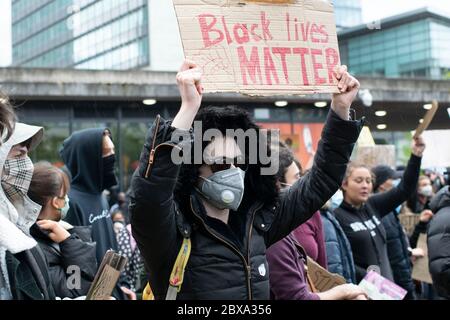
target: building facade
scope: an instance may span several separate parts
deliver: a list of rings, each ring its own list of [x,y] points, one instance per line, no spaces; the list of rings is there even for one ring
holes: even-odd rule
[[[12,7],[13,66],[28,67],[53,68],[102,69],[133,69],[149,65],[148,22],[148,5],[147,0],[13,0]]]
[[[356,26],[362,24],[363,20],[362,15],[362,9],[361,0],[333,0],[333,4],[335,9],[335,13],[336,25],[338,29],[343,29]]]
[[[22,67],[90,69],[99,70],[119,70],[140,68],[157,71],[176,71],[183,58],[183,51],[174,9],[171,0],[161,0],[12,0],[12,11],[13,66]],[[337,27],[341,29],[362,23],[362,12],[360,0],[334,0]]]
[[[364,24],[350,29],[341,31],[339,35],[339,42],[342,62],[348,65],[351,72],[357,75],[379,76],[396,78],[400,77],[413,78],[418,77],[434,79],[450,79],[450,57],[450,16],[446,16],[431,9],[420,9],[400,15],[381,20],[380,25],[369,28]]]

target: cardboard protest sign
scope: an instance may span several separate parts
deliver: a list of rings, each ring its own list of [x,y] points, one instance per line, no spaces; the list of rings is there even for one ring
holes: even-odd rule
[[[376,145],[373,137],[369,127],[365,126],[364,126],[357,141],[357,146],[362,147],[371,147]]]
[[[429,270],[429,264],[427,244],[427,238],[426,234],[421,233],[419,237],[417,244],[417,248],[421,248],[424,252],[424,257],[419,258],[418,257],[414,263],[412,273],[412,279],[432,284],[432,279]]]
[[[431,123],[439,107],[438,103],[435,99],[432,103],[432,107],[426,114],[422,123],[421,122],[415,131],[414,135],[414,139],[415,138],[419,137],[429,126]]]
[[[391,145],[376,145],[372,146],[358,146],[354,152],[352,156],[352,161],[363,164],[371,168],[380,165],[386,165],[391,167],[395,167],[396,161],[395,146]]]
[[[335,287],[346,283],[346,281],[341,275],[331,273],[325,269],[317,263],[312,259],[308,257],[307,260],[307,272],[308,276],[315,288],[317,292],[324,292],[331,289]]]
[[[203,72],[202,84],[206,92],[238,92],[250,95],[302,94],[323,93],[338,93],[337,82],[332,74],[336,66],[340,65],[340,61],[333,7],[330,2],[319,0],[173,0],[178,20],[185,56],[199,65]]]
[[[419,223],[420,219],[420,215],[418,214],[399,214],[398,217],[401,224],[405,230],[405,231],[409,238],[412,234],[416,225]]]
[[[407,293],[407,291],[402,288],[389,280],[383,277],[375,271],[370,271],[364,278],[359,285],[367,294],[370,300],[403,300]]]
[[[109,300],[120,276],[120,274],[124,269],[127,262],[127,258],[126,257],[116,253],[112,250],[108,250],[105,254],[94,279],[90,287],[85,300]]]

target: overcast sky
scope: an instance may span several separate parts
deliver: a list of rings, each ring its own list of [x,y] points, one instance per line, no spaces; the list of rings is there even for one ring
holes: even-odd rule
[[[427,6],[433,7],[447,12],[450,14],[450,0],[362,0],[363,8],[363,17],[366,23],[372,21],[411,10]],[[5,66],[11,63],[11,0],[0,0],[0,66]]]

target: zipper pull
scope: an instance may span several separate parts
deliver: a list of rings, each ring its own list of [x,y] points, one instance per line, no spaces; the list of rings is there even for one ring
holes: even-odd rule
[[[145,178],[148,178],[151,166],[153,164],[155,152],[155,149],[152,149],[150,153],[148,164],[145,176]]]

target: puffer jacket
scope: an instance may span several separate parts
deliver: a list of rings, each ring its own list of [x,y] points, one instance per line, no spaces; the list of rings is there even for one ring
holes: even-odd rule
[[[433,281],[433,285],[436,289],[437,293],[443,298],[450,299],[450,187],[447,186],[442,189],[432,200],[430,204],[431,209],[435,214],[433,218],[430,222],[427,234],[428,251],[429,259],[429,268]]]
[[[169,277],[184,237],[190,237],[192,242],[191,254],[185,271],[183,285],[176,299],[270,299],[268,268],[266,257],[266,248],[288,235],[291,231],[311,217],[339,188],[354,145],[359,135],[363,121],[343,121],[332,110],[325,125],[316,155],[314,165],[309,173],[277,198],[268,200],[256,190],[250,190],[259,186],[249,186],[247,173],[245,182],[246,194],[256,195],[250,198],[246,195],[236,213],[231,211],[228,226],[208,217],[198,195],[193,191],[190,197],[180,198],[174,196],[174,192],[179,175],[181,165],[174,164],[171,159],[172,148],[180,148],[179,138],[174,138],[172,123],[158,117],[147,135],[140,159],[140,165],[133,177],[130,207],[133,236],[136,240],[143,256],[149,273],[149,281],[156,299],[164,299],[169,285]],[[241,241],[233,241],[232,233]]]
[[[87,294],[97,270],[96,252],[95,243],[91,242],[90,236],[86,239],[81,238],[85,234],[90,234],[90,227],[85,227],[81,226],[73,227],[68,231],[71,235],[65,240],[58,244],[52,241],[45,232],[40,229],[36,223],[30,229],[31,235],[35,238],[46,257],[50,279],[56,295],[61,298],[76,298]],[[69,286],[70,282],[70,278],[73,278],[74,273],[72,269],[73,266],[78,266],[80,274],[79,286]]]
[[[347,282],[356,284],[355,268],[351,246],[344,232],[339,223],[332,213],[327,210],[321,210],[321,219],[322,217],[324,235],[326,250],[328,271],[339,274],[345,278]]]

